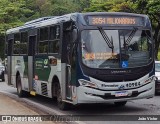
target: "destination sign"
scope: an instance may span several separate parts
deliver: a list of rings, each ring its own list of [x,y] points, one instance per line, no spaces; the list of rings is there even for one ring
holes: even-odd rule
[[[129,26],[129,25],[136,26],[143,26],[143,21],[141,17],[136,17],[120,16],[112,16],[114,17],[110,16],[88,16],[88,21],[89,25],[114,25],[112,26],[116,25],[121,26],[126,26],[124,25]]]

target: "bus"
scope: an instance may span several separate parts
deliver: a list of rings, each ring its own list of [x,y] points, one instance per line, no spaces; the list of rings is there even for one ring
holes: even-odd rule
[[[27,22],[22,26],[7,30],[6,35],[7,74],[8,85],[10,85],[17,88],[17,93],[20,98],[28,94],[35,95],[33,96],[40,95],[51,98],[56,98],[60,109],[65,110],[70,105],[98,103],[113,103],[117,106],[123,106],[130,100],[146,98],[153,98],[155,91],[155,79],[154,72],[155,74],[154,59],[154,43],[152,33],[151,24],[148,16],[139,14],[120,12],[93,12],[89,13],[72,13],[61,16],[44,17],[31,21]]]

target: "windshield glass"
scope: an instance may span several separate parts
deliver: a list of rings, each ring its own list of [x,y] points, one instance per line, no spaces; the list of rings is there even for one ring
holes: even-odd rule
[[[151,60],[152,52],[152,48],[150,31],[148,30],[139,30],[135,29],[131,30],[105,30],[102,29],[98,30],[83,30],[81,34],[81,40],[82,56],[82,60],[85,65],[92,68],[125,68],[143,66],[148,64]]]
[[[155,63],[155,72],[160,72],[160,63]]]

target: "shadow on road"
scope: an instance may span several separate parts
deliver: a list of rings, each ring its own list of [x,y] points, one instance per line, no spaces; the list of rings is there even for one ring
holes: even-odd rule
[[[43,96],[37,95],[36,97],[32,96],[28,97],[28,99],[33,100],[31,101],[37,102],[41,104],[51,108],[59,111],[66,114],[71,114],[75,115],[75,114],[79,115],[84,114],[98,114],[96,115],[102,114],[100,115],[105,114],[110,114],[108,115],[114,114],[112,115],[117,114],[125,114],[123,115],[128,114],[126,115],[130,114],[137,113],[142,113],[147,110],[147,108],[143,108],[139,106],[135,105],[134,104],[133,102],[129,102],[125,105],[127,106],[122,107],[118,107],[113,104],[98,104],[100,103],[94,104],[84,104],[73,106],[72,104],[70,107],[67,111],[62,111],[58,109],[56,100],[55,99],[47,98]]]

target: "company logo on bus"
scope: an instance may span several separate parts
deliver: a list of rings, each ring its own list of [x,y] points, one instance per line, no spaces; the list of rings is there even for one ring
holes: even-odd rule
[[[118,85],[114,84],[109,85],[105,84],[101,84],[101,87],[118,87]]]
[[[126,73],[131,73],[131,70],[114,70],[110,72],[112,73],[113,74]]]
[[[124,85],[120,85],[119,88],[121,90],[122,90],[126,87]]]

